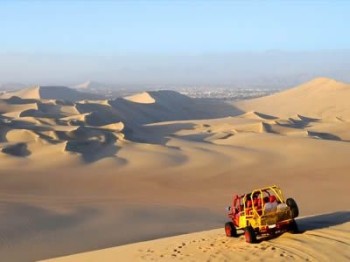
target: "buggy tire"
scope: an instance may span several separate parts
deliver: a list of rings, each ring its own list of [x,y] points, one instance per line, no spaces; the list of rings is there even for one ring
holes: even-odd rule
[[[256,234],[254,230],[251,226],[247,226],[249,227],[246,227],[244,231],[245,239],[247,243],[256,243]]]
[[[289,206],[291,210],[291,214],[293,219],[299,216],[299,210],[295,200],[292,198],[288,198],[286,201],[287,206]]]
[[[229,222],[225,223],[225,232],[227,237],[237,237],[237,231],[233,223],[232,222]]]
[[[293,234],[297,234],[299,231],[298,226],[295,220],[293,218],[293,221],[289,224],[289,228],[288,231]]]

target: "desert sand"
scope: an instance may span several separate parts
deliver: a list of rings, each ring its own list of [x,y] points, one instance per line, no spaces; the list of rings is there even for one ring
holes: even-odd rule
[[[242,234],[237,238],[229,238],[224,235],[222,229],[218,229],[183,235],[121,246],[119,247],[90,252],[49,260],[58,262],[73,261],[168,261],[291,261],[295,260],[300,261],[348,261],[350,253],[349,251],[350,237],[350,212],[340,212],[336,213],[319,215],[297,219],[300,230],[300,234],[292,234],[286,233],[277,237],[263,240],[256,244],[246,244]]]
[[[40,86],[3,94],[0,98],[0,195],[0,254],[5,261],[29,261],[46,259],[171,236],[178,236],[77,255],[84,261],[88,255],[92,261],[123,258],[141,259],[180,258],[197,260],[210,259],[220,261],[233,258],[232,250],[240,250],[239,259],[255,259],[263,250],[265,256],[280,259],[281,255],[297,259],[324,260],[337,255],[340,260],[349,257],[349,239],[345,232],[349,232],[349,166],[350,146],[349,142],[350,112],[350,86],[331,79],[320,78],[291,89],[266,97],[229,104],[190,98],[172,91],[147,92],[124,98],[108,100],[66,88]],[[299,220],[305,232],[297,235],[286,234],[278,238],[250,246],[241,239],[226,239],[222,228],[227,219],[225,207],[230,204],[233,193],[245,192],[268,184],[277,184],[283,188],[286,196],[292,196],[297,200],[302,216],[317,215]],[[324,251],[319,257],[315,252],[320,245]],[[181,257],[177,252],[183,242]],[[75,261],[76,257],[67,257],[66,260]],[[192,235],[180,235],[201,231]],[[211,252],[202,252],[208,247]]]

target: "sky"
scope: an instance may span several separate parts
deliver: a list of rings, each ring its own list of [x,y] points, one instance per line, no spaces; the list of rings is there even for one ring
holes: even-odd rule
[[[119,81],[113,78],[113,73],[105,74],[103,65],[108,59],[108,64],[117,70],[146,71],[155,76],[160,69],[164,70],[164,65],[176,71],[186,71],[179,61],[181,57],[183,63],[194,63],[201,67],[198,61],[203,61],[203,67],[209,65],[210,59],[204,59],[215,55],[222,60],[221,68],[227,62],[222,54],[245,54],[254,53],[258,55],[274,52],[289,52],[291,60],[294,53],[307,52],[321,54],[350,49],[349,19],[350,1],[182,1],[168,1],[164,0],[150,1],[78,1],[70,0],[32,1],[0,0],[0,81],[59,81],[53,72],[64,71],[69,59],[73,60],[76,68],[71,68],[76,77],[71,77],[67,81],[78,81],[85,77],[101,79],[103,75],[107,81]],[[179,73],[176,77],[184,77],[185,84],[187,76]],[[6,69],[9,62],[14,70]],[[29,64],[34,68],[30,73]],[[131,68],[130,63],[137,66]],[[86,64],[90,65],[84,70]]]

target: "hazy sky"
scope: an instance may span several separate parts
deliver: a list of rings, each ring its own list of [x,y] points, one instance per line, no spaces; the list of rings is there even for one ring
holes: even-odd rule
[[[68,65],[69,71],[66,81],[79,81],[83,78],[105,78],[107,82],[111,81],[118,82],[115,76],[119,74],[125,83],[129,79],[121,73],[133,71],[131,82],[137,77],[137,72],[141,72],[139,82],[146,76],[155,83],[160,70],[168,79],[162,79],[162,83],[173,83],[175,78],[184,77],[182,82],[186,82],[189,74],[188,69],[192,69],[195,76],[190,82],[196,82],[201,77],[200,73],[214,73],[213,79],[207,74],[202,75],[201,80],[214,82],[219,78],[210,66],[210,61],[214,59],[216,64],[222,69],[229,63],[231,69],[240,67],[239,61],[232,67],[232,56],[224,54],[243,54],[252,53],[265,55],[266,63],[270,62],[267,54],[278,50],[291,53],[292,61],[293,53],[308,52],[321,54],[326,50],[327,56],[335,50],[338,52],[350,49],[349,17],[350,1],[167,1],[63,1],[0,1],[0,81],[62,81]],[[239,71],[224,70],[223,78],[229,79],[229,75],[237,75]],[[306,73],[317,73],[317,69],[308,67]],[[120,73],[113,75],[113,68]],[[167,68],[177,73],[167,72]],[[240,57],[241,62],[246,59]],[[335,58],[331,58],[333,64]]]

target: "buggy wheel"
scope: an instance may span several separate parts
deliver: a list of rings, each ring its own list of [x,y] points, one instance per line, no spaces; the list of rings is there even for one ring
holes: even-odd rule
[[[295,220],[293,218],[293,221],[289,224],[289,228],[288,231],[293,234],[295,234],[299,232],[298,226]]]
[[[294,218],[298,217],[299,213],[299,210],[295,200],[292,198],[288,198],[286,201],[287,206],[289,206],[291,210],[292,219],[293,218]]]
[[[247,226],[249,227],[246,227],[244,231],[245,239],[247,243],[255,243],[256,241],[256,234],[254,230],[251,226]]]
[[[237,237],[237,231],[233,223],[231,222],[227,222],[225,225],[225,232],[227,237]]]

